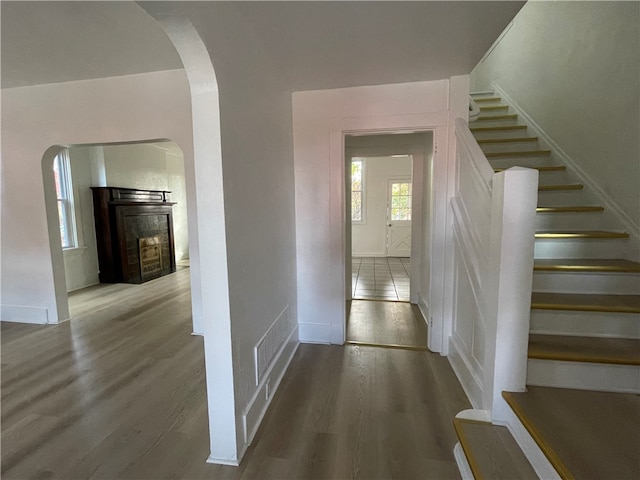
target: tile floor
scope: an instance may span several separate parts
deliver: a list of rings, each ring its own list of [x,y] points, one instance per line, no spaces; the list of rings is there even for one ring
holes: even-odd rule
[[[376,257],[352,257],[352,294],[354,299],[368,299],[409,302],[409,293],[410,282],[409,274],[410,268],[410,258]]]

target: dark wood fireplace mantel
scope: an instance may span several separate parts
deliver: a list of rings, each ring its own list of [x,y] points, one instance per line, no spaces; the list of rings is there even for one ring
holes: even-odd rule
[[[172,209],[175,202],[169,202],[169,191],[146,190],[112,187],[91,187],[93,194],[94,212],[98,252],[100,281],[104,283],[141,283],[176,271]]]

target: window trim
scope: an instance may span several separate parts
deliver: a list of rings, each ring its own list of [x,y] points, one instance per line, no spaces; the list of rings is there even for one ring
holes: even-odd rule
[[[351,157],[351,164],[356,162],[360,163],[361,167],[361,189],[359,190],[361,198],[361,216],[360,220],[353,220],[353,204],[351,201],[351,223],[355,225],[363,225],[367,223],[366,220],[366,175],[365,158],[361,157]],[[353,180],[351,180],[350,185],[350,191],[352,197],[354,192],[353,187]]]
[[[60,188],[60,192],[58,192],[57,184],[55,189],[56,193],[56,204],[58,215],[58,219],[61,226],[64,220],[64,231],[68,240],[67,245],[64,244],[62,230],[61,233],[61,242],[63,251],[74,249],[79,247],[74,196],[74,188],[71,175],[71,169],[69,151],[68,149],[63,149],[55,156],[53,161],[54,179],[56,170],[58,171],[58,176]],[[63,219],[60,218],[61,210],[63,213]],[[62,204],[62,210],[59,208]]]

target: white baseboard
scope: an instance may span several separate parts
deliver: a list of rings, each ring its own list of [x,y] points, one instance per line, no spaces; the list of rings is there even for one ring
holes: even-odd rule
[[[352,252],[352,257],[387,257],[386,252],[378,252],[358,253]]]
[[[219,465],[232,466],[237,467],[241,463],[237,460],[233,460],[223,459],[211,456],[209,456],[206,461],[206,463],[216,464]]]
[[[463,389],[474,409],[481,409],[482,405],[482,388],[481,383],[467,363],[467,362],[460,346],[458,345],[453,336],[449,337],[449,353],[447,357]]]
[[[504,89],[493,81],[492,87],[497,95],[505,99],[505,100],[545,144],[553,150],[553,154],[557,156],[579,179],[579,180],[599,198],[606,210],[612,213],[627,231],[635,238],[636,242],[640,240],[640,224],[635,221],[600,187],[598,183],[577,164],[537,123],[534,119],[530,117]]]
[[[298,336],[298,327],[296,326],[284,343],[283,346],[276,355],[269,369],[265,372],[259,385],[254,395],[248,404],[243,415],[244,439],[246,445],[250,445],[254,438],[257,431],[279,385],[290,364],[291,361],[299,345]]]
[[[329,324],[318,324],[298,323],[299,338],[301,343],[331,344],[332,332],[332,326]]]
[[[2,305],[0,308],[0,321],[9,322],[33,324],[48,324],[48,309],[43,307],[22,306],[14,305]]]

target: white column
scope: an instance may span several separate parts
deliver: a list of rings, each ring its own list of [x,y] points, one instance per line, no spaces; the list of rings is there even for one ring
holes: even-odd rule
[[[504,418],[502,413],[506,407],[501,395],[502,391],[525,391],[533,267],[538,178],[538,170],[515,167],[494,175],[493,182],[490,247],[489,258],[488,310],[486,335],[483,395],[483,408],[492,412],[492,419],[496,421]]]

